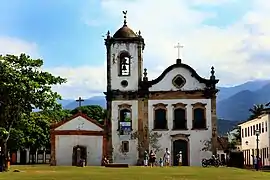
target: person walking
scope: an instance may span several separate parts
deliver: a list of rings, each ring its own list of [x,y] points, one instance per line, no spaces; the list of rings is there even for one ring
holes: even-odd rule
[[[144,155],[144,166],[148,166],[149,155],[147,151],[148,150],[145,150]]]
[[[164,160],[165,166],[169,166],[170,164],[170,152],[167,147],[164,154]]]

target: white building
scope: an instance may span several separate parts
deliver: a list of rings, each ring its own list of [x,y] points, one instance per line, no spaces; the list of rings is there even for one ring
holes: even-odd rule
[[[147,70],[143,68],[143,60],[144,40],[140,32],[136,33],[127,26],[125,20],[123,25],[112,37],[108,31],[105,43],[107,50],[107,92],[105,92],[107,101],[108,120],[111,122],[111,138],[108,143],[107,153],[115,163],[125,163],[134,165],[141,162],[144,150],[155,150],[158,158],[162,157],[166,148],[172,153],[171,160],[175,164],[177,153],[182,152],[183,161],[183,165],[200,166],[202,159],[210,157],[212,153],[216,153],[217,141],[216,112],[216,85],[218,81],[215,77],[213,67],[209,79],[202,78],[195,70],[188,65],[181,62],[181,59],[177,59],[176,63],[165,69],[161,75],[155,79],[150,81],[147,77]]]
[[[103,126],[96,121],[79,112],[79,113],[64,121],[52,125],[51,134],[51,165],[75,166],[79,164],[80,159],[84,159],[86,161],[86,165],[100,166],[102,162],[102,158],[106,155],[106,134]]]
[[[262,115],[257,118],[243,123],[239,125],[241,128],[241,140],[242,150],[244,154],[245,162],[243,162],[247,165],[252,165],[253,163],[253,156],[257,157],[257,143],[256,139],[257,139],[255,131],[258,130],[260,133],[258,137],[259,137],[259,142],[258,146],[259,152],[259,156],[262,160],[262,164],[265,165],[270,165],[269,148],[270,135],[269,130],[269,118],[270,120],[269,112],[265,111]]]

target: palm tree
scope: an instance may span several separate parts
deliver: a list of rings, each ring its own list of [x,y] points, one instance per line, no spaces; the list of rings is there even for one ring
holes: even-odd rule
[[[253,106],[254,107],[248,110],[252,113],[249,118],[249,119],[253,119],[256,118],[262,114],[262,110],[263,111],[265,106],[263,105],[265,104],[256,104],[258,105],[254,104]]]

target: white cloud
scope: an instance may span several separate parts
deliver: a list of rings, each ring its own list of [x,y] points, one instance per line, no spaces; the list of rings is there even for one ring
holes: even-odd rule
[[[2,55],[11,54],[18,55],[22,53],[25,53],[32,56],[32,57],[36,58],[40,57],[38,53],[37,44],[32,42],[28,42],[17,38],[4,36],[0,36],[0,54]]]
[[[173,46],[178,42],[184,45],[182,56],[183,62],[190,65],[197,70],[200,75],[207,78],[210,74],[210,66],[215,65],[217,77],[221,80],[219,85],[232,85],[259,78],[264,79],[269,77],[270,64],[265,61],[259,61],[265,64],[256,62],[262,51],[267,53],[270,49],[270,21],[266,18],[270,16],[270,6],[263,0],[256,0],[252,1],[252,8],[243,15],[238,21],[224,28],[220,28],[216,26],[204,25],[203,23],[210,18],[220,18],[216,14],[203,11],[192,7],[201,5],[214,7],[218,6],[222,7],[225,4],[237,3],[237,0],[185,0],[181,1],[177,0],[164,1],[148,0],[136,0],[132,1],[116,0],[102,0],[101,5],[103,16],[103,24],[116,22],[116,27],[107,27],[104,32],[108,29],[113,33],[122,26],[122,10],[128,10],[128,25],[135,31],[141,31],[146,43],[146,47],[144,53],[145,67],[148,68],[148,75],[150,79],[156,78],[166,67],[174,63],[177,56],[177,51]],[[104,65],[99,67],[64,68],[56,68],[51,71],[68,78],[69,83],[60,87],[59,91],[64,97],[91,96],[98,92],[104,91],[106,86],[106,69]],[[156,69],[150,65],[156,63]],[[92,19],[87,22],[95,22]],[[102,17],[98,17],[99,21]],[[253,57],[257,58],[251,59]]]
[[[154,0],[136,0],[132,1],[116,0],[102,0],[101,5],[102,17],[98,17],[99,21],[102,21],[102,25],[116,22],[114,27],[109,26],[104,28],[104,33],[109,29],[113,34],[122,24],[122,10],[128,10],[128,25],[135,31],[141,31],[146,43],[144,58],[145,66],[148,70],[148,75],[150,79],[155,78],[168,66],[174,63],[177,56],[177,51],[173,46],[179,41],[184,47],[182,55],[183,62],[192,66],[202,77],[209,77],[210,73],[210,68],[213,64],[216,70],[217,76],[220,80],[220,85],[231,85],[241,83],[248,80],[260,78],[265,79],[269,77],[270,63],[266,62],[269,57],[267,53],[270,49],[270,21],[267,19],[270,15],[270,5],[264,0],[252,0],[252,7],[236,22],[223,28],[202,24],[210,18],[220,18],[219,21],[224,21],[217,14],[206,12],[194,7],[199,5],[215,7],[238,2],[235,0],[173,0],[168,1],[162,0],[158,1]],[[60,75],[68,78],[68,83],[59,87],[54,88],[65,98],[77,98],[78,96],[87,97],[100,94],[105,90],[106,84],[106,70],[105,66],[92,67],[88,66],[81,67],[60,67],[47,69],[55,75]],[[24,49],[24,51],[35,51],[36,45],[30,43],[29,49]],[[91,25],[97,25],[95,20],[87,20],[83,19]],[[23,45],[16,45],[14,49],[18,52],[23,51],[19,48]],[[8,46],[1,44],[0,38],[0,51]],[[156,63],[155,69],[149,65]],[[227,16],[231,16],[230,11]]]
[[[198,70],[199,74],[205,77],[209,76],[211,65],[215,66],[218,78],[220,78],[220,85],[240,83],[247,80],[259,78],[269,78],[269,73],[270,63],[260,64],[249,60],[256,54],[260,54],[260,51],[266,51],[270,50],[270,21],[266,18],[270,16],[270,7],[266,1],[260,0],[256,0],[252,1],[253,8],[250,10],[237,22],[226,27],[220,28],[216,26],[207,26],[202,23],[209,18],[220,18],[215,14],[192,8],[195,5],[223,6],[224,3],[238,3],[234,0],[226,0],[220,1],[204,0],[182,1],[177,0],[165,1],[158,1],[151,0],[145,1],[141,0],[124,2],[119,0],[107,0],[102,2],[103,11],[107,13],[107,20],[119,21],[119,27],[122,23],[121,14],[122,10],[128,10],[128,24],[135,31],[141,30],[146,42],[145,59],[146,65],[151,64],[154,60],[156,64],[165,67],[175,62],[177,52],[173,47],[178,41],[184,45],[182,56],[183,62],[188,64]],[[252,35],[250,31],[251,25],[256,33]],[[247,47],[253,50],[242,51]],[[150,73],[154,69],[149,69]]]
[[[67,83],[63,84],[60,86],[54,87],[54,90],[61,94],[63,99],[74,99],[79,97],[80,96],[83,98],[88,98],[92,96],[98,96],[102,95],[106,88],[106,67],[104,66],[98,66],[93,67],[89,66],[84,66],[82,67],[59,67],[47,69],[46,70],[50,72],[54,75],[58,76],[58,75],[62,77],[67,78]]]

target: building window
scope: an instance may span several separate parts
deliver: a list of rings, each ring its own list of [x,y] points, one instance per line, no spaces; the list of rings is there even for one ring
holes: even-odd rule
[[[152,106],[154,106],[154,129],[157,130],[168,130],[167,117],[167,104],[160,103]]]
[[[250,136],[254,135],[253,134],[253,130],[251,125],[250,127]]]
[[[261,123],[259,123],[259,131],[261,134]]]
[[[262,122],[262,133],[264,133],[264,122]]]
[[[255,135],[255,125],[253,125],[253,135]]]
[[[244,129],[242,129],[242,139],[244,136]]]
[[[176,103],[178,104],[173,104],[174,109],[174,113],[173,128],[175,130],[183,130],[187,129],[187,125],[186,108],[186,104],[180,103]]]
[[[266,151],[266,158],[269,158],[269,148],[267,146]]]
[[[131,133],[132,129],[132,120],[131,113],[132,115],[131,105],[125,104],[123,104],[118,106],[119,108],[119,123],[118,125],[119,135],[129,135]]]
[[[192,107],[193,113],[193,128],[191,129],[205,129],[206,127],[206,107],[205,109],[206,104],[200,103],[199,103],[192,104],[193,108]]]
[[[258,124],[256,124],[256,132],[258,129]]]
[[[265,122],[265,132],[267,132],[267,122]]]
[[[250,130],[248,126],[247,128],[248,134],[248,138],[250,135]]]
[[[247,137],[247,128],[245,128],[245,137]]]
[[[126,153],[129,152],[129,141],[122,141],[122,152]]]
[[[119,76],[130,76],[130,58],[131,58],[129,53],[125,51],[123,52],[121,52],[118,58],[119,58]]]

